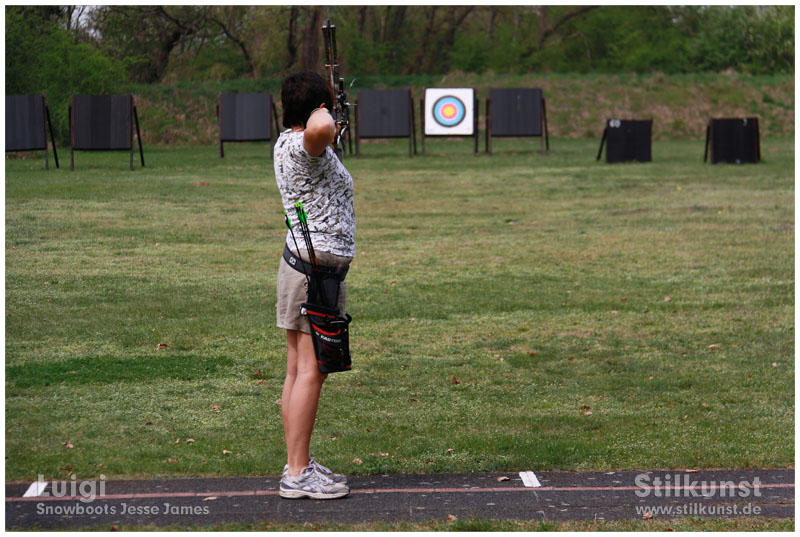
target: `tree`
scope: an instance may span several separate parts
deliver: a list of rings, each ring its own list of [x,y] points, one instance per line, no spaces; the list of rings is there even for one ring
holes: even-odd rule
[[[320,29],[323,23],[323,7],[313,7],[302,10],[292,6],[290,13],[288,27],[287,47],[289,55],[286,65],[287,70],[296,67],[302,70],[316,70],[319,66],[320,50]],[[296,56],[299,51],[300,57]]]
[[[792,73],[794,69],[794,6],[760,6],[728,7],[713,6],[705,9],[699,14],[702,20],[701,30],[690,45],[693,62],[699,70],[716,71],[731,69],[754,73]]]
[[[180,45],[187,45],[195,37],[201,42],[208,22],[205,10],[199,6],[101,6],[91,12],[91,28],[100,36],[99,43],[108,53],[128,65],[132,79],[143,82],[156,82],[160,80],[167,68],[171,53]]]
[[[187,6],[32,6],[7,8],[7,17],[15,21],[24,14],[26,30],[7,34],[7,44],[29,43],[44,28],[56,27],[68,33],[74,43],[88,44],[102,55],[116,59],[133,81],[151,83],[165,80],[278,76],[294,70],[322,70],[320,28],[328,17],[336,24],[342,70],[353,75],[399,75],[444,73],[452,69],[478,73],[490,69],[498,73],[542,71],[569,72],[678,72],[733,69],[753,73],[792,73],[794,68],[794,6],[570,6],[562,5],[458,6],[454,5],[268,6]],[[7,76],[36,60],[6,55]],[[23,53],[31,48],[19,45]]]
[[[248,44],[252,38],[252,29],[249,22],[251,20],[252,6],[211,6],[208,11],[208,18],[221,29],[225,36],[239,48],[246,64],[250,76],[255,76],[256,71],[253,59]]]
[[[124,71],[120,64],[86,43],[77,43],[71,33],[67,30],[60,10],[44,10],[37,8],[7,6],[6,14],[6,94],[27,94],[44,93],[51,111],[55,129],[59,139],[66,140],[68,131],[68,108],[70,95],[83,93],[96,94],[115,93],[126,79]]]

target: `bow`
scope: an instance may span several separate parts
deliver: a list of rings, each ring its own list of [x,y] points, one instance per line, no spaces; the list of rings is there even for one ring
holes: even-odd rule
[[[326,60],[325,67],[328,73],[328,78],[334,95],[332,115],[337,127],[337,133],[333,143],[336,154],[341,158],[344,147],[342,143],[346,135],[349,140],[349,109],[351,105],[348,101],[344,85],[344,79],[339,76],[339,70],[336,43],[335,27],[329,20],[322,28],[326,51]]]

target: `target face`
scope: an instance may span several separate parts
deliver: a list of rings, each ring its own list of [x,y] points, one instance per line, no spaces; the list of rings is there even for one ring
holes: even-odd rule
[[[473,135],[473,124],[474,92],[473,88],[461,88],[459,89],[426,89],[425,94],[425,120],[425,135]]]
[[[452,127],[461,123],[464,119],[466,112],[464,103],[459,99],[453,96],[444,96],[437,100],[433,107],[433,116],[435,121],[439,124],[445,127]]]

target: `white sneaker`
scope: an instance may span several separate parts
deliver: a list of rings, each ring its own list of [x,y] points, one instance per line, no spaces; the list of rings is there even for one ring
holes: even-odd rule
[[[329,479],[337,483],[346,484],[347,482],[347,477],[342,474],[338,474],[333,472],[328,468],[320,464],[313,459],[314,458],[310,456],[309,465],[313,467],[320,473],[324,475]]]
[[[320,464],[313,459],[313,457],[310,457],[309,462],[309,466],[315,467],[315,469],[329,479],[337,483],[347,484],[347,476],[333,472],[328,468]],[[288,464],[286,464],[283,469],[282,476],[283,477],[287,476],[289,468]]]
[[[284,475],[281,480],[279,493],[282,498],[297,499],[307,497],[315,499],[333,499],[343,497],[349,495],[349,489],[346,485],[334,482],[316,470],[315,466],[308,466],[303,470],[299,476]]]

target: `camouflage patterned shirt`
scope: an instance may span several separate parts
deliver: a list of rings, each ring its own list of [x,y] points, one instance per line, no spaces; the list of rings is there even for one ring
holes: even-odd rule
[[[289,216],[299,248],[305,249],[305,244],[299,231],[295,203],[302,202],[307,215],[314,250],[326,252],[345,257],[353,257],[355,253],[355,219],[353,197],[353,181],[351,175],[336,156],[331,147],[327,148],[325,154],[319,157],[311,156],[303,146],[303,131],[293,132],[288,130],[281,133],[276,143],[274,155],[274,170],[283,205]],[[296,250],[291,233],[287,231],[287,243],[292,250]]]

